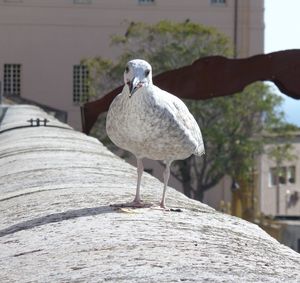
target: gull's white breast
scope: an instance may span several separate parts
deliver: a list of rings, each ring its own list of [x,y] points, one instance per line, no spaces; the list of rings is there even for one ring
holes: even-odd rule
[[[121,93],[116,97],[112,103],[108,112],[106,126],[107,133],[111,140],[118,146],[131,152],[139,158],[145,157],[156,160],[173,160],[184,159],[188,157],[192,154],[201,155],[204,153],[204,147],[201,132],[194,118],[181,100],[167,92],[160,89],[153,85],[141,88],[129,98],[128,89],[126,85]]]

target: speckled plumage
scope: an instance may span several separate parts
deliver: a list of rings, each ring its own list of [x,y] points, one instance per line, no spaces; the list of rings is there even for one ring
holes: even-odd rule
[[[157,160],[171,160],[184,159],[193,154],[199,155],[203,154],[204,150],[202,138],[200,130],[195,120],[188,110],[184,103],[176,97],[153,85],[141,89],[130,98],[129,95],[128,87],[124,86],[122,93],[118,95],[111,105],[107,118],[107,132],[112,141],[118,146],[131,152],[139,158],[146,158]]]
[[[121,93],[115,98],[110,107],[108,112],[106,126],[107,133],[111,140],[118,146],[133,153],[140,160],[145,157],[156,160],[163,160],[170,165],[173,160],[184,159],[193,154],[201,156],[204,152],[204,147],[201,132],[198,125],[186,106],[179,98],[153,85],[151,66],[146,62],[142,60],[133,60],[128,63],[124,77],[125,85]],[[148,76],[142,74],[149,70]],[[133,81],[137,87],[134,89]]]

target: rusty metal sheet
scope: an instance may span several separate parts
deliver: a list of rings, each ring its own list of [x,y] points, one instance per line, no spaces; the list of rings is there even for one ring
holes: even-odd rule
[[[162,73],[153,78],[154,84],[167,91],[181,98],[200,100],[216,97],[231,95],[244,89],[247,85],[257,81],[273,81],[282,92],[295,99],[300,99],[300,49],[294,49],[265,54],[258,55],[242,59],[230,59],[220,56],[211,56],[198,59],[190,65]],[[83,132],[88,134],[100,113],[107,111],[115,96],[122,91],[123,85],[108,93],[102,98],[95,101],[86,103],[82,108],[82,120]]]

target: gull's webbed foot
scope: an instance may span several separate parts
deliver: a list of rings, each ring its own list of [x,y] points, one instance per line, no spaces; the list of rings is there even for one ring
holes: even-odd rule
[[[145,203],[143,200],[135,198],[133,201],[133,202],[130,203],[132,207],[140,208],[145,207],[146,204]]]

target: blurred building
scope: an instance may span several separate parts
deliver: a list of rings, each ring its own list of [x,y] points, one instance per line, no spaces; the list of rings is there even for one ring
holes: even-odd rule
[[[237,194],[240,190],[244,188],[248,191],[241,196],[243,204],[237,206],[247,208],[251,208],[257,212],[272,216],[291,216],[300,215],[300,132],[295,132],[292,137],[285,138],[283,137],[272,137],[269,144],[265,146],[265,153],[257,158],[256,168],[253,174],[254,183],[248,184],[238,184],[235,188],[233,182],[230,178],[225,178],[215,187],[205,193],[204,202],[208,203],[216,209],[225,210],[233,204],[228,205],[233,200],[233,194]],[[274,159],[270,155],[270,149],[276,146],[282,146],[287,143],[290,143],[292,147],[290,152],[293,157],[292,160],[284,159],[280,165],[277,165]],[[241,217],[244,212],[242,211],[235,212]],[[243,210],[243,208],[238,208],[238,210]],[[228,209],[232,210],[233,208]]]
[[[258,186],[260,188],[258,192],[259,206],[259,210],[266,215],[286,215],[291,216],[300,215],[300,158],[299,160],[300,152],[300,132],[295,132],[291,140],[283,137],[273,137],[272,144],[267,145],[265,151],[266,153],[260,156],[258,160],[258,171],[260,176]],[[291,152],[292,156],[291,160],[288,160],[286,155],[284,160],[280,164],[276,164],[275,160],[267,155],[271,148],[281,146],[288,141],[292,146]]]
[[[238,179],[235,184],[230,177],[226,177],[216,186],[205,193],[204,202],[217,209],[225,212],[248,220],[256,223],[282,243],[299,252],[300,252],[300,152],[300,132],[295,132],[290,137],[276,136],[267,136],[269,142],[265,147],[264,153],[257,158],[256,168],[252,172],[252,179],[249,183]],[[274,156],[272,158],[270,154],[272,148],[282,147],[288,143],[292,146],[288,154],[283,155],[281,162],[276,163]],[[288,159],[288,155],[293,158]]]
[[[114,34],[124,34],[130,21],[142,21],[150,23],[154,23],[164,19],[181,22],[188,20],[214,27],[229,36],[234,44],[236,53],[240,57],[245,57],[263,52],[264,42],[264,1],[258,0],[189,0],[185,1],[175,0],[34,0],[0,0],[0,36],[1,40],[0,57],[0,77],[4,95],[9,96],[20,96],[67,112],[69,124],[77,129],[81,130],[81,124],[79,106],[80,98],[88,91],[82,82],[87,75],[87,70],[79,64],[82,59],[99,55],[113,59],[118,55],[117,50],[110,47],[110,36]]]

